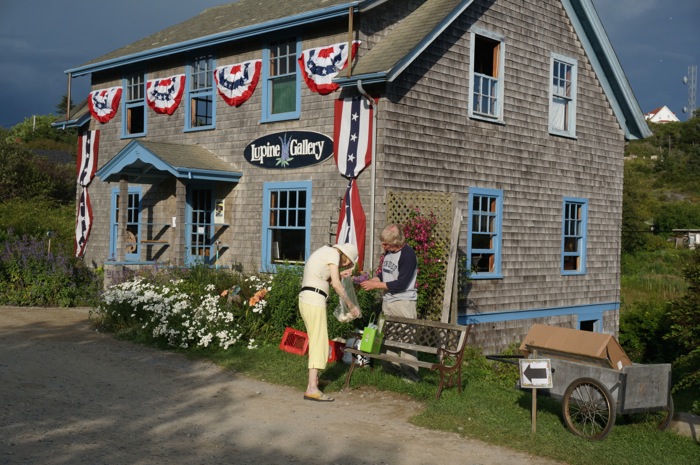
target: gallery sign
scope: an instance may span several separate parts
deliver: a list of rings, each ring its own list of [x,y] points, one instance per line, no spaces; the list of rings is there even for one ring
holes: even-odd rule
[[[288,169],[305,167],[320,163],[331,157],[333,153],[333,142],[331,138],[323,134],[309,131],[287,131],[264,136],[253,141],[244,148],[244,158],[250,163],[259,167],[273,169]]]

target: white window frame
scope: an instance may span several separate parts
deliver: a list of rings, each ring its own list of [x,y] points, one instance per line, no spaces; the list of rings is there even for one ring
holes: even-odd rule
[[[572,138],[576,138],[577,79],[578,71],[578,60],[552,52],[550,59],[549,102],[549,130],[550,134]],[[569,72],[561,75],[562,69],[570,68]]]
[[[468,114],[471,118],[500,123],[504,123],[504,94],[505,86],[504,82],[505,60],[505,40],[504,36],[478,28],[470,30],[470,56],[469,79],[469,95]],[[498,62],[495,66],[495,78],[475,72],[476,42],[479,37],[498,42]],[[483,85],[487,80],[495,85],[495,89],[484,90]],[[475,94],[481,95],[479,99]]]

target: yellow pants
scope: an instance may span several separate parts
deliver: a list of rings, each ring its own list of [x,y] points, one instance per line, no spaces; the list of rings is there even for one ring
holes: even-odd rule
[[[308,368],[311,369],[315,368],[321,370],[326,369],[329,353],[329,349],[327,319],[326,307],[311,305],[300,301],[299,304],[300,313],[305,324],[309,340],[308,361]]]

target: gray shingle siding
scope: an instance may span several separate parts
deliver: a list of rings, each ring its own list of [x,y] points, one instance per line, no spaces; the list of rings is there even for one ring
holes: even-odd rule
[[[380,97],[377,126],[375,240],[384,225],[387,214],[385,200],[388,191],[441,191],[455,193],[463,220],[459,239],[460,251],[466,250],[469,188],[490,188],[503,190],[502,279],[473,280],[468,296],[470,307],[460,309],[462,313],[492,315],[502,312],[524,312],[525,318],[484,324],[474,337],[485,350],[494,351],[519,340],[543,309],[569,308],[568,313],[547,318],[547,323],[576,326],[578,306],[615,305],[619,302],[619,239],[622,202],[622,181],[625,134],[560,0],[476,0],[392,82],[367,88]],[[261,266],[263,185],[268,182],[312,180],[311,250],[329,242],[347,184],[332,160],[303,169],[267,170],[247,163],[242,156],[245,146],[259,137],[287,130],[310,130],[333,137],[334,99],[357,91],[351,88],[326,96],[312,93],[302,82],[300,119],[262,124],[262,79],[254,95],[239,108],[230,107],[216,95],[216,129],[184,132],[185,100],[172,116],[158,115],[147,108],[147,134],[143,144],[164,142],[200,146],[243,175],[237,184],[222,183],[215,185],[215,197],[226,199],[226,224],[218,239],[231,247],[221,254],[221,263],[255,273]],[[488,122],[469,117],[470,31],[476,27],[505,37],[503,123]],[[578,60],[576,139],[550,135],[548,127],[551,52]],[[562,201],[565,196],[588,199],[587,274],[574,276],[561,276]],[[389,1],[355,18],[361,56],[379,45],[422,4],[456,6],[455,0]],[[96,182],[89,187],[95,216],[85,259],[99,267],[109,258],[111,190],[119,185]],[[183,204],[175,200],[180,181],[170,179],[156,185],[142,185],[143,205],[153,223],[169,223],[172,217],[184,218]],[[222,7],[165,31],[131,45],[90,62],[95,63],[174,42],[173,32],[182,31],[179,41],[193,38],[183,33],[206,18],[233,10]],[[334,19],[302,30],[303,49],[347,41],[347,23]],[[217,45],[215,54],[217,67],[262,57],[263,38]],[[115,119],[105,125],[91,121],[92,128],[101,130],[100,168],[132,140],[121,138],[121,108]],[[188,56],[177,54],[145,63],[149,79],[185,72]],[[158,256],[161,262],[177,262],[176,252],[184,246],[184,232],[173,228],[161,234],[173,243]],[[124,68],[102,70],[93,74],[93,89],[120,85]],[[297,10],[278,9],[288,14],[322,6],[342,5],[341,1],[311,2],[292,0],[281,2]],[[370,167],[357,180],[370,227]],[[221,17],[198,35],[244,26],[243,19]],[[618,315],[614,308],[603,312],[602,331],[616,332]],[[264,17],[248,16],[245,25],[282,18],[277,9]],[[379,253],[379,245],[367,242],[365,262]],[[238,8],[262,2],[243,0]],[[282,31],[275,38],[287,37]]]

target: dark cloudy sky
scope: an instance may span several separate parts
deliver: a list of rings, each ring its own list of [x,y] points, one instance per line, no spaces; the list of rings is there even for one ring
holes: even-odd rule
[[[42,115],[55,113],[55,108],[67,91],[67,79],[64,71],[193,16],[207,7],[227,3],[231,0],[121,0],[110,2],[98,0],[0,0],[0,126],[8,128],[36,114]],[[688,86],[681,82],[690,65],[700,65],[700,0],[593,0],[643,113],[666,104],[682,121],[688,117],[681,110],[688,103]],[[72,94],[75,103],[88,93],[88,77],[74,79]]]

